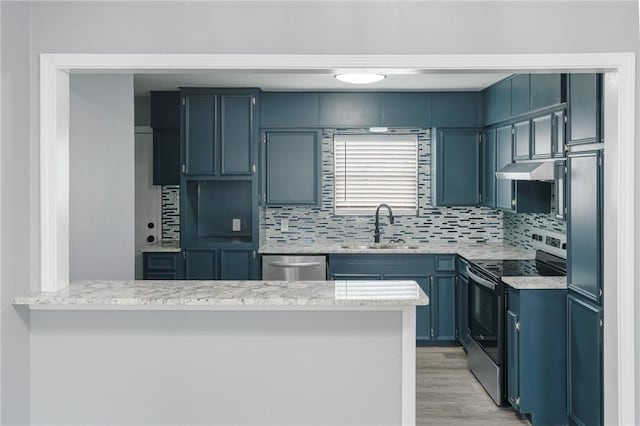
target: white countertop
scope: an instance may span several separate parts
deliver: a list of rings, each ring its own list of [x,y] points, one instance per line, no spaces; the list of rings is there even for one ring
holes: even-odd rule
[[[469,260],[531,259],[535,258],[535,252],[526,250],[512,245],[499,243],[423,243],[411,244],[411,248],[344,248],[341,243],[295,243],[281,244],[267,243],[260,246],[259,253],[266,254],[393,254],[457,254]]]
[[[32,309],[84,309],[150,307],[172,309],[195,307],[213,309],[227,307],[248,307],[252,306],[287,307],[348,306],[369,306],[373,308],[383,306],[411,306],[428,304],[428,298],[415,281],[212,281],[84,281],[72,282],[68,288],[54,292],[36,292],[13,298],[13,305],[27,305]]]
[[[532,276],[530,277],[503,277],[501,278],[504,283],[515,289],[522,290],[567,289],[567,281],[566,276],[552,277]]]
[[[181,250],[179,241],[158,241],[142,248],[141,252],[180,252]]]

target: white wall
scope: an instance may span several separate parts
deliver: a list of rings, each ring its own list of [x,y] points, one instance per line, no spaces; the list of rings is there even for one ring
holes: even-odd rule
[[[43,53],[164,53],[397,53],[554,53],[639,51],[638,6],[636,1],[501,2],[340,2],[284,2],[140,2],[127,4],[118,2],[43,2],[30,5],[2,2],[3,76],[3,121],[18,115],[10,130],[3,129],[2,152],[16,153],[10,158],[2,156],[2,264],[12,268],[2,267],[2,315],[14,315],[6,302],[13,294],[31,286],[36,289],[39,275],[38,214],[39,175],[38,137],[38,54]],[[22,389],[25,385],[23,360],[28,357],[27,332],[20,323],[2,322],[2,389]],[[23,414],[25,402],[15,404],[16,395],[2,392],[3,417]],[[5,56],[16,55],[9,65],[21,82],[14,86],[5,76]],[[29,85],[20,79],[31,72],[31,102],[29,106]],[[636,323],[640,323],[640,295],[639,291],[637,295]],[[31,141],[25,118],[31,112]],[[636,353],[640,364],[640,326]],[[640,224],[640,195],[635,202]],[[31,12],[31,40],[29,36],[29,8]],[[636,240],[640,248],[640,230],[638,226]],[[640,189],[639,167],[635,182]],[[636,266],[640,275],[640,254]],[[640,391],[637,406],[640,413]],[[636,160],[640,165],[640,149]]]
[[[29,409],[29,320],[28,311],[15,309],[10,303],[13,296],[30,289],[32,260],[31,253],[31,240],[33,232],[38,232],[32,221],[30,203],[30,186],[33,179],[37,180],[38,172],[34,173],[31,154],[32,148],[30,136],[30,88],[29,75],[25,72],[31,65],[29,53],[29,32],[30,8],[28,4],[3,2],[1,17],[1,81],[2,107],[0,161],[1,228],[0,295],[0,375],[1,379],[0,392],[2,398],[0,423],[4,425],[26,425]]]
[[[70,274],[70,280],[110,279],[121,280],[134,279],[135,215],[134,138],[133,75],[74,74],[70,79]]]

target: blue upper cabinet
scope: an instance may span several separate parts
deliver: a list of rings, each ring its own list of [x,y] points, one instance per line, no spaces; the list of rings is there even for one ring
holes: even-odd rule
[[[432,164],[431,169],[432,181],[432,206],[455,206],[478,205],[480,201],[479,142],[479,132],[475,129],[433,129],[434,140],[432,137]]]
[[[482,101],[480,92],[437,92],[432,93],[431,114],[431,125],[434,127],[479,127],[482,116]]]
[[[185,173],[192,175],[215,175],[217,171],[218,148],[216,143],[218,139],[217,124],[218,120],[217,107],[217,96],[213,94],[203,94],[191,94],[184,97],[183,106],[184,111],[183,122],[184,147]]]
[[[495,175],[496,171],[496,128],[492,128],[487,130],[483,133],[482,146],[482,159],[481,164],[483,168],[481,176],[482,178],[482,193],[481,197],[482,205],[494,208],[496,207],[496,179]]]
[[[319,121],[320,97],[320,93],[298,92],[264,92],[261,97],[261,128],[311,128],[318,127]]]
[[[595,302],[600,303],[602,295],[601,287],[602,267],[602,252],[601,248],[602,240],[602,171],[601,167],[602,153],[597,151],[582,153],[570,153],[567,157],[567,230],[568,245],[567,256],[568,261],[567,280],[569,289],[577,292]]]
[[[405,127],[426,128],[431,126],[431,94],[422,92],[412,93],[390,92],[380,93],[380,110],[381,114],[380,125],[392,127]]]
[[[554,114],[544,114],[543,116],[537,117],[531,120],[532,126],[531,134],[532,136],[532,141],[531,145],[532,149],[531,157],[535,159],[544,158],[550,158],[552,154],[553,132],[554,123]]]
[[[332,92],[330,93],[321,93],[320,98],[319,125],[323,127],[363,127],[378,126],[380,123],[380,103],[379,94],[375,93],[357,93],[353,92],[343,93]]]
[[[224,94],[220,96],[220,109],[221,173],[223,175],[251,175],[253,134],[253,106],[256,101],[254,95],[250,94]]]
[[[321,200],[320,192],[321,180],[321,167],[320,150],[321,142],[319,132],[314,130],[292,131],[281,130],[283,131],[267,131],[265,135],[266,155],[265,161],[266,201],[267,205],[287,205],[296,204],[317,205]]]
[[[512,125],[496,128],[496,170],[499,170],[512,162],[513,155],[512,140]],[[515,206],[514,192],[514,184],[512,180],[497,179],[496,186],[496,207],[505,210],[513,210]]]
[[[513,153],[514,160],[526,160],[530,159],[530,120],[524,120],[513,125],[513,139],[514,155]]]
[[[255,114],[257,90],[210,89],[183,89],[183,152],[186,174],[204,176],[247,176],[253,173],[254,140],[258,129]]]
[[[511,103],[512,99],[511,95],[512,87],[512,81],[510,77],[495,84],[495,120],[498,122],[511,118]]]
[[[157,129],[178,129],[181,127],[180,118],[180,91],[150,91],[150,123],[152,128]]]
[[[151,108],[151,126],[153,130],[153,185],[179,185],[180,181],[181,156],[180,149],[180,92],[163,92],[152,91],[150,104]]]
[[[557,105],[564,101],[562,95],[562,81],[565,75],[561,74],[530,74],[530,86],[529,107],[530,111],[534,111],[540,109]]]
[[[511,116],[516,116],[528,113],[529,112],[530,92],[530,79],[529,74],[517,74],[511,80]]]
[[[180,181],[180,133],[179,129],[154,129],[153,134],[153,185],[179,185]]]
[[[600,111],[600,74],[569,74],[567,83],[568,89],[568,139],[567,144],[576,144],[595,143],[600,142],[599,133]]]

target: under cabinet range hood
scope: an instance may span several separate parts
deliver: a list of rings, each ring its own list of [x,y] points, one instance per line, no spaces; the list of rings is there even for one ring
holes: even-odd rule
[[[543,162],[525,162],[508,164],[496,173],[496,177],[499,179],[538,181],[554,181],[554,161],[545,161]]]

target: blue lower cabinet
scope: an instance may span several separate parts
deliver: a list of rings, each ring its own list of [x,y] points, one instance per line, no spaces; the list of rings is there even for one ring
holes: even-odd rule
[[[214,249],[190,249],[185,251],[185,275],[187,280],[213,280],[218,279],[218,251]]]
[[[255,256],[255,252],[251,250],[236,250],[220,249],[220,279],[225,280],[247,280],[256,279],[257,262]]]
[[[566,312],[566,290],[555,289],[551,290],[515,290],[508,287],[507,298],[507,307],[505,327],[507,400],[518,411],[529,416],[533,425],[567,425],[567,406],[566,402],[567,390]]]
[[[431,299],[433,302],[432,310],[433,328],[433,337],[436,341],[445,342],[452,342],[457,339],[456,326],[456,296],[455,275],[436,275],[432,277]]]
[[[602,308],[570,293],[567,299],[567,315],[568,327],[567,346],[568,356],[567,369],[568,413],[570,424],[575,425],[603,425],[603,386],[602,363]]]
[[[177,280],[184,279],[182,256],[180,252],[147,252],[143,254],[143,279],[148,280]]]
[[[421,288],[425,293],[429,299],[429,306],[416,306],[416,341],[418,345],[423,344],[428,344],[433,340],[435,336],[433,316],[433,306],[431,277],[427,276],[418,276],[398,274],[385,274],[384,279],[391,280],[411,280],[416,281]]]

